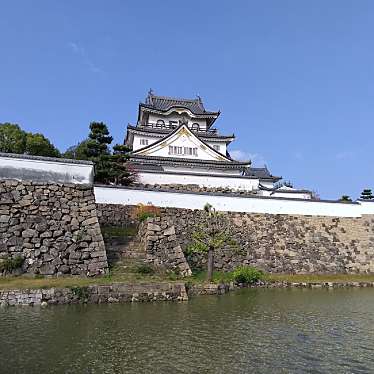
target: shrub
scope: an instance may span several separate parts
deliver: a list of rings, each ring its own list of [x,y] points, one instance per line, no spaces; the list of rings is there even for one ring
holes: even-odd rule
[[[141,264],[136,267],[136,272],[140,274],[147,275],[153,275],[155,271],[154,270],[150,265],[146,264]]]
[[[155,217],[160,215],[160,210],[159,208],[152,205],[147,205],[139,204],[137,207],[136,211],[136,215],[137,217],[141,222],[146,220],[147,218],[151,217]]]
[[[238,266],[232,273],[232,280],[237,283],[252,284],[260,280],[264,277],[264,272],[254,267],[248,266]]]
[[[0,271],[3,271],[10,272],[21,267],[24,261],[24,259],[20,256],[13,257],[15,258],[9,257],[5,258],[1,263],[0,261]]]
[[[77,296],[78,299],[82,301],[87,301],[89,294],[88,287],[84,287],[76,286],[75,287],[71,287],[71,289],[74,295]]]

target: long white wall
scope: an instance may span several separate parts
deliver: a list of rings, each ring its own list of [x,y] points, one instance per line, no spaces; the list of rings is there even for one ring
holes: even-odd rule
[[[89,162],[50,158],[43,157],[7,154],[0,153],[0,179],[7,179],[28,180],[46,182],[71,183],[76,184],[92,184],[93,180],[93,164]]]
[[[360,217],[364,214],[374,214],[374,203],[368,203],[364,204],[358,203],[352,204],[321,201],[296,200],[272,198],[239,197],[233,196],[167,192],[120,188],[102,187],[95,187],[94,190],[97,203],[133,205],[142,204],[150,204],[160,207],[168,207],[192,209],[202,209],[207,202],[212,205],[219,211],[224,211],[258,213],[301,215],[346,217]]]
[[[162,173],[154,173],[138,172],[138,181],[143,184],[162,184],[166,185],[171,184],[195,184],[201,187],[217,188],[220,187],[246,191],[250,191],[258,189],[259,179],[241,178],[233,178],[229,176],[214,176],[212,172],[211,175],[188,175],[188,173],[199,172],[200,170],[191,169],[182,174],[169,174],[164,172]],[[203,172],[209,173],[209,170],[201,170]]]

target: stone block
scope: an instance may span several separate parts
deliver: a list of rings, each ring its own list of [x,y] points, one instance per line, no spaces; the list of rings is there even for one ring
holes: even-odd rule
[[[8,223],[10,219],[10,216],[6,215],[0,215],[0,223]]]
[[[166,236],[170,236],[175,235],[175,228],[176,227],[172,226],[170,227],[163,232],[164,235]]]
[[[82,222],[82,226],[87,226],[98,223],[97,217],[93,217],[89,218],[85,220]]]
[[[37,231],[32,229],[27,229],[22,232],[22,237],[25,238],[31,238],[37,235]]]
[[[45,275],[51,275],[55,274],[55,266],[51,264],[43,264],[40,268],[39,270],[40,274]]]
[[[161,231],[161,227],[159,225],[151,223],[148,223],[147,228],[148,231],[152,231],[156,232]]]

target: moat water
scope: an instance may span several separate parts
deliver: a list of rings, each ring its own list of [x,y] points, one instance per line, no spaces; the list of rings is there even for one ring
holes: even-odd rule
[[[254,290],[244,290],[224,296],[197,297],[186,303],[171,303],[57,306],[44,308],[38,307],[15,307],[0,309],[0,373],[228,373],[374,373],[374,289],[303,290],[258,289]]]

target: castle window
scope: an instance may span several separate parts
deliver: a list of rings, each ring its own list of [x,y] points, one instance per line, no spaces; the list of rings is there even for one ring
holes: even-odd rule
[[[156,125],[156,127],[159,127],[164,128],[165,126],[165,122],[162,120],[157,120]]]
[[[193,123],[191,127],[192,130],[199,131],[200,127],[198,123]]]
[[[175,155],[192,156],[196,156],[196,158],[198,154],[197,152],[197,148],[191,147],[170,146],[169,146],[169,155]]]
[[[213,145],[213,148],[217,151],[219,152],[220,150],[220,145]]]
[[[182,155],[182,147],[176,146],[169,146],[169,155]]]
[[[140,145],[147,146],[148,144],[148,139],[140,139]]]
[[[197,148],[188,147],[184,147],[184,155],[193,156],[191,155],[196,156],[197,156]]]

